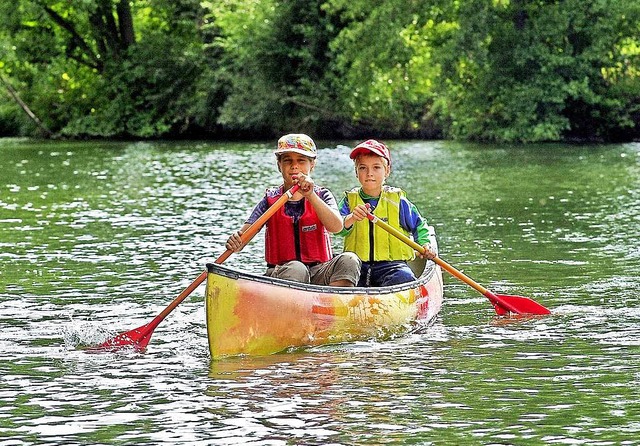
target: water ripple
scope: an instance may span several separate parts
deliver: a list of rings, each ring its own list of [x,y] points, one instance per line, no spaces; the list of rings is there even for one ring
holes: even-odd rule
[[[388,182],[402,186],[437,230],[443,258],[496,292],[529,296],[553,310],[552,316],[541,318],[497,318],[487,298],[447,275],[445,305],[434,325],[391,340],[332,345],[268,356],[209,361],[203,302],[204,287],[197,288],[154,332],[148,350],[90,354],[81,349],[147,323],[168,305],[221,252],[228,234],[241,226],[266,185],[278,183],[271,143],[40,143],[22,140],[0,140],[0,236],[0,444],[307,444],[365,445],[374,444],[637,444],[640,430],[637,390],[640,381],[638,275],[640,144],[602,148],[571,146],[519,148],[436,142],[393,142],[394,170]],[[355,184],[346,144],[322,144],[315,177],[338,195]],[[228,265],[256,272],[263,271],[261,235],[245,251],[228,259]]]

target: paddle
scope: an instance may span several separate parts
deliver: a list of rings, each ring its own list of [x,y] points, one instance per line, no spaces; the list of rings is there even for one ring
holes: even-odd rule
[[[129,331],[120,334],[112,338],[97,346],[89,348],[90,351],[102,351],[100,350],[113,351],[125,347],[130,346],[139,351],[145,349],[149,342],[152,334],[156,327],[187,297],[207,278],[207,271],[204,271],[186,288],[159,314],[150,322],[144,325]],[[287,201],[293,197],[294,193],[298,190],[299,186],[296,184],[283,194],[264,214],[248,227],[241,237],[243,245],[247,243],[259,232],[262,227],[274,213],[280,209]],[[214,261],[220,265],[234,252],[228,249]]]
[[[495,294],[474,281],[470,278],[450,265],[439,257],[435,256],[432,260],[455,277],[469,285],[489,299],[498,315],[504,315],[509,313],[541,315],[550,314],[550,310],[527,297],[511,295]],[[372,222],[390,233],[422,254],[426,252],[425,248],[421,246],[398,230],[370,213],[366,215]]]

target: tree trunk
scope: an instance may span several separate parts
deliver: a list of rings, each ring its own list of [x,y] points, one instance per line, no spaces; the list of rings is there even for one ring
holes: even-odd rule
[[[45,136],[50,137],[54,136],[52,132],[50,131],[21,99],[16,91],[3,76],[0,75],[0,80],[5,86],[7,90],[14,100],[45,135]]]
[[[91,20],[95,27],[94,32],[96,36],[96,40],[103,43],[103,57],[118,57],[123,47],[119,34],[117,25],[114,16],[113,4],[111,0],[99,0],[96,11],[92,15]]]
[[[121,0],[116,4],[116,9],[118,17],[120,36],[124,49],[135,43],[135,38],[133,22],[129,1],[127,0]]]

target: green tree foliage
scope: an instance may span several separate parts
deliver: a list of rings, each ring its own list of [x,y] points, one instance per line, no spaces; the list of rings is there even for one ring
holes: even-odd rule
[[[32,133],[52,131],[60,136],[147,137],[208,135],[273,136],[285,131],[306,131],[318,136],[448,137],[458,139],[529,142],[567,139],[624,140],[640,138],[640,4],[635,0],[253,0],[80,0],[76,1],[0,0],[0,70],[10,102],[0,105],[0,132]]]
[[[640,99],[639,55],[640,13],[638,2],[626,0],[601,0],[493,1],[468,0],[460,3],[458,16],[459,30],[440,55],[443,72],[439,83],[436,111],[449,135],[455,138],[500,141],[540,141],[570,138],[611,140],[638,136],[638,107]]]
[[[0,20],[10,36],[14,45],[0,55],[5,73],[10,76],[22,98],[47,126],[57,133],[75,136],[159,136],[177,129],[188,121],[193,105],[197,80],[203,69],[203,46],[195,23],[199,18],[199,4],[191,0],[156,2],[130,2],[123,0],[93,0],[52,2],[21,0],[0,2]]]
[[[440,67],[433,58],[444,40],[458,27],[452,17],[450,2],[402,0],[396,1],[332,0],[327,3],[327,9],[340,17],[345,24],[336,38],[331,43],[333,58],[333,85],[339,92],[340,108],[348,110],[353,120],[379,128],[386,128],[400,134],[437,135],[433,128],[433,117],[431,110],[435,97],[434,86],[440,74]]]
[[[233,129],[270,134],[295,129],[317,133],[322,131],[322,124],[336,116],[344,117],[326,104],[333,104],[336,96],[326,87],[325,74],[330,61],[328,45],[334,34],[335,26],[321,8],[322,2],[317,0],[263,1],[229,0],[221,2],[203,2],[210,12],[208,16],[209,22],[220,28],[223,35],[214,43],[224,57],[218,71],[219,77],[228,87],[228,93],[220,110],[220,123]]]

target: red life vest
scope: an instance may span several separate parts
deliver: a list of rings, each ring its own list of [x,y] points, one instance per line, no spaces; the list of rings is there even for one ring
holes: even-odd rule
[[[280,265],[292,260],[297,260],[307,264],[320,263],[328,261],[332,258],[332,253],[330,237],[328,232],[318,217],[313,207],[307,200],[303,198],[304,206],[304,213],[295,223],[293,217],[285,215],[284,206],[271,217],[266,224],[265,247],[265,254],[266,262],[270,265]],[[283,188],[267,189],[267,201],[271,207],[283,193]]]

